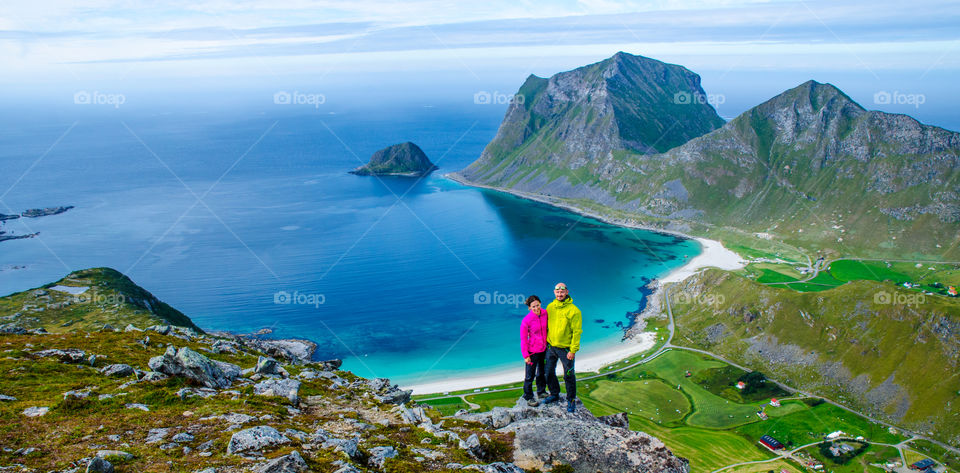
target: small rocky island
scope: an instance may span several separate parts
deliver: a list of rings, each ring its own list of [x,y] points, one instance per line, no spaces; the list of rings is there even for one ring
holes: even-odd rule
[[[60,214],[74,208],[74,206],[59,206],[56,207],[29,209],[19,214],[6,214],[0,213],[0,242],[11,240],[32,238],[38,236],[40,233],[31,233],[14,235],[2,230],[3,221],[18,219],[22,217],[31,218],[37,218],[47,216]]]
[[[349,172],[358,175],[384,175],[418,177],[426,175],[438,168],[429,160],[424,152],[415,144],[411,142],[407,142],[389,146],[374,153],[368,163]]]
[[[31,218],[35,218],[60,214],[65,212],[75,207],[73,206],[56,206],[58,207],[39,208],[26,210],[22,214],[23,217]]]

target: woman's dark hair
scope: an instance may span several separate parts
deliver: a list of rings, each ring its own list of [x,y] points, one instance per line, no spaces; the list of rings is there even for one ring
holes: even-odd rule
[[[532,295],[527,298],[525,304],[529,307],[532,303],[533,301],[542,302],[539,297],[535,295]]]

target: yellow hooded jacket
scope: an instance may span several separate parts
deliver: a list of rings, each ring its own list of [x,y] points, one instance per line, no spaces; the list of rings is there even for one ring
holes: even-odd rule
[[[547,308],[548,316],[548,329],[547,342],[552,346],[564,348],[569,348],[570,352],[575,353],[580,349],[580,339],[583,331],[582,326],[582,315],[580,310],[574,305],[570,296],[569,296],[562,302],[555,300],[548,304]]]

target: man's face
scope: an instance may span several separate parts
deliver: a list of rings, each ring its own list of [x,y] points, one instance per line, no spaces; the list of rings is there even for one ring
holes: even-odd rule
[[[566,298],[568,294],[568,290],[564,284],[559,284],[555,286],[554,292],[555,296],[558,301],[562,301]]]

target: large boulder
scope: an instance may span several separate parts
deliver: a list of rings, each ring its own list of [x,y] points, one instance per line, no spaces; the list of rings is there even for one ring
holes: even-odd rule
[[[302,382],[292,379],[269,379],[254,385],[254,395],[279,396],[286,398],[295,405],[299,404],[298,392]]]
[[[367,381],[367,385],[371,388],[374,398],[383,403],[394,404],[404,404],[409,403],[412,394],[412,390],[402,390],[396,385],[391,385],[390,380],[386,378],[376,378]]]
[[[257,362],[254,370],[256,373],[268,375],[281,375],[281,366],[276,360],[271,357],[266,357],[260,356]]]
[[[228,454],[236,454],[260,450],[264,448],[288,443],[292,441],[283,435],[273,427],[267,426],[258,426],[237,432],[232,435],[227,448]]]
[[[110,462],[98,456],[93,458],[88,464],[86,471],[88,473],[114,473],[114,468]]]
[[[152,370],[172,376],[182,376],[200,383],[209,388],[226,388],[231,385],[235,377],[234,373],[227,373],[217,363],[187,347],[183,347],[178,350],[170,344],[163,355],[151,358],[148,365]],[[239,375],[239,369],[235,372]]]
[[[309,362],[313,355],[317,347],[316,343],[308,340],[292,339],[269,340],[252,337],[245,337],[241,339],[244,344],[262,351],[268,355],[275,358],[282,358],[287,360],[293,364],[303,364]]]
[[[462,419],[481,422],[502,432],[514,432],[514,463],[524,469],[549,470],[556,462],[571,465],[576,472],[591,473],[598,471],[613,473],[623,472],[650,471],[665,473],[689,473],[689,462],[685,459],[676,457],[660,440],[645,433],[632,431],[616,425],[620,423],[620,418],[599,419],[579,404],[575,413],[566,412],[566,402],[561,402],[539,407],[529,407],[521,398],[513,408],[497,408],[485,413],[460,415]]]
[[[242,369],[238,365],[230,363],[217,360],[212,361],[220,368],[224,375],[232,380],[238,378],[241,374]]]
[[[321,448],[333,448],[334,450],[343,452],[352,459],[356,460],[360,459],[359,443],[360,441],[359,437],[356,437],[348,439],[329,438],[324,441]]]
[[[290,452],[290,454],[276,458],[267,463],[255,468],[255,473],[299,473],[308,471],[309,468],[305,461],[297,451]]]
[[[57,357],[60,361],[70,363],[79,363],[83,361],[87,358],[86,354],[83,350],[72,348],[66,349],[48,349],[36,352],[34,355],[38,357]]]
[[[386,460],[397,456],[398,454],[397,450],[391,446],[379,446],[370,449],[367,465],[381,470],[384,468]]]
[[[135,370],[129,365],[125,364],[112,364],[108,365],[101,369],[101,373],[107,376],[118,377],[123,377],[130,376],[135,374]]]

